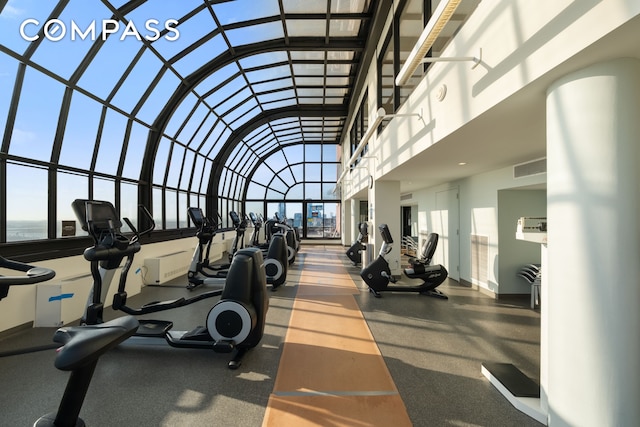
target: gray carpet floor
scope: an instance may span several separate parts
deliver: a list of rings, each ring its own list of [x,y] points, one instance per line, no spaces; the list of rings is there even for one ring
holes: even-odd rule
[[[537,422],[515,409],[481,374],[481,363],[486,361],[512,363],[537,382],[539,371],[540,313],[528,307],[528,298],[499,301],[448,280],[440,288],[450,299],[444,300],[406,293],[386,293],[379,299],[373,297],[361,282],[361,293],[356,298],[403,399],[412,422],[417,426],[540,426]],[[297,285],[300,269],[304,267],[306,253],[336,246],[306,246],[289,272],[287,284],[276,292],[271,292],[264,336],[260,344],[246,355],[241,367],[235,371],[227,369],[228,355],[207,350],[175,349],[167,346],[123,344],[100,359],[80,415],[89,426],[260,426],[275,379]],[[30,426],[39,416],[56,410],[69,374],[56,370],[53,365],[55,354],[50,350],[0,358],[0,426]],[[181,330],[204,324],[213,299],[163,313],[157,313],[155,318],[174,320],[174,329]],[[0,350],[50,343],[53,329],[28,329],[0,341]],[[168,286],[144,288],[143,293],[131,299],[131,305],[139,305],[148,301],[192,296],[195,291],[185,290],[180,280]],[[344,262],[356,283],[360,283],[358,269],[344,256]],[[121,315],[109,308],[104,312],[107,319]],[[400,281],[409,284],[409,278]]]

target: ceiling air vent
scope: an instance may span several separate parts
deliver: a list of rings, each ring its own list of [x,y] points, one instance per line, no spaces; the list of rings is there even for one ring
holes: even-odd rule
[[[519,164],[513,166],[513,170],[514,178],[520,178],[540,174],[546,173],[546,158],[543,158],[536,160]]]
[[[412,193],[407,193],[409,194],[404,194],[400,196],[400,200],[402,201],[411,200],[413,197]]]

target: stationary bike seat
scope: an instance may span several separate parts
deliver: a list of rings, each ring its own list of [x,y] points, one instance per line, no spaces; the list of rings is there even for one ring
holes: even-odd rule
[[[57,330],[53,337],[53,341],[64,345],[58,351],[55,361],[56,368],[66,371],[72,371],[95,361],[103,354],[135,333],[140,323],[133,316],[125,316],[100,324],[94,325],[63,327]]]

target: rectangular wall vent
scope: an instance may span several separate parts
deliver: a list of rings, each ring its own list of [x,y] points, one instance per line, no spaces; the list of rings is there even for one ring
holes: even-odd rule
[[[547,171],[546,158],[540,159],[515,165],[513,166],[513,170],[514,178],[518,178],[530,176],[540,174],[546,173]]]
[[[410,200],[414,197],[413,196],[412,193],[408,193],[400,196],[401,201]]]

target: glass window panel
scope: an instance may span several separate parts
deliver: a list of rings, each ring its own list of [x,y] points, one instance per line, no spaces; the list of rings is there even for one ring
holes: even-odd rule
[[[230,180],[230,175],[228,169],[229,168],[224,167],[221,173],[218,190],[218,194],[219,196],[228,197],[228,180]]]
[[[213,157],[217,156],[220,150],[226,143],[228,139],[231,135],[231,131],[226,125],[222,134],[213,147],[208,153],[207,156],[209,157]]]
[[[248,188],[247,193],[247,198],[254,199],[264,199],[265,197],[266,188],[262,185],[258,183],[252,181]]]
[[[303,75],[307,76],[309,75],[313,75],[324,76],[324,64],[295,63],[293,65],[293,70],[295,75]]]
[[[305,145],[305,159],[307,162],[312,161],[320,161],[321,159],[321,147],[323,146],[316,144],[309,144]]]
[[[321,184],[317,183],[305,183],[305,198],[308,199],[312,199],[321,200]]]
[[[262,67],[266,64],[270,64],[282,62],[287,62],[288,58],[287,53],[283,51],[276,51],[274,52],[270,52],[252,55],[248,57],[240,59],[239,63],[242,68],[246,69],[256,67]]]
[[[140,179],[141,167],[144,161],[144,157],[149,131],[150,129],[136,122],[133,122],[128,144],[122,176],[127,178]]]
[[[188,76],[203,65],[227,50],[228,46],[224,40],[220,35],[217,35],[206,42],[177,61],[173,64],[174,68],[183,76]],[[215,24],[211,23],[209,28],[215,28]]]
[[[336,187],[336,183],[329,184],[323,183],[322,186],[322,198],[325,200],[336,200],[340,198],[339,195],[338,191],[335,191]]]
[[[232,23],[264,17],[275,16],[280,14],[278,0],[262,0],[258,2],[254,0],[237,0],[233,2],[226,2],[212,5],[217,18],[223,26]]]
[[[268,109],[275,109],[293,105],[297,102],[295,98],[294,98],[286,100],[278,101],[276,101],[267,103],[264,105],[265,109],[268,107]]]
[[[56,216],[57,220],[56,229],[56,237],[62,237],[62,227],[61,225],[63,220],[77,220],[76,216],[73,211],[71,206],[73,201],[77,199],[84,199],[88,198],[88,180],[86,176],[58,172],[57,177],[57,211]],[[87,235],[78,224],[76,231],[77,235]]]
[[[297,164],[299,165],[292,165],[290,169],[295,179],[295,182],[303,182],[304,180],[304,169],[302,164]]]
[[[204,167],[205,159],[202,155],[198,155],[195,160],[194,170],[194,174],[190,189],[193,192],[199,192],[202,179],[202,174]]]
[[[322,37],[326,35],[326,20],[296,19],[287,19],[286,22],[287,30],[289,37],[298,37],[309,36]]]
[[[326,76],[326,84],[329,86],[349,86],[349,79],[348,77],[344,77]]]
[[[348,75],[350,74],[352,65],[350,64],[341,64],[329,63],[328,65],[327,63],[326,75],[331,76]]]
[[[104,179],[98,178],[93,178],[93,199],[95,200],[106,201],[111,202],[115,207],[117,204],[115,198],[115,184],[113,180]]]
[[[203,96],[227,80],[232,78],[234,76],[238,77],[240,72],[236,62],[233,62],[219,69],[211,74],[195,87],[195,91],[199,94]]]
[[[295,184],[295,180],[289,168],[287,167],[278,172],[278,175],[280,179],[281,179],[289,185]]]
[[[194,149],[198,149],[212,131],[212,129],[218,119],[218,118],[215,114],[209,113],[197,132],[188,144],[188,146]]]
[[[101,47],[99,51],[83,74],[79,82],[79,86],[88,90],[102,99],[106,99],[131,63],[142,46],[137,40],[128,38],[121,42],[118,37],[109,37]]]
[[[139,212],[138,205],[138,189],[137,185],[125,182],[121,182],[120,187],[120,214],[121,218],[128,218],[137,230],[141,232],[138,222],[138,216]],[[128,229],[128,226],[124,226]]]
[[[210,178],[211,178],[211,171],[213,163],[212,161],[208,160],[207,160],[205,164],[205,166],[202,181],[200,188],[200,192],[203,193],[207,192]]]
[[[338,97],[342,98],[346,97],[348,93],[348,89],[344,88],[326,88],[325,91],[325,95],[329,97]]]
[[[176,229],[178,226],[178,219],[177,214],[178,206],[177,191],[166,189],[165,194],[166,200],[165,205],[166,225],[166,229]]]
[[[229,115],[225,116],[225,119],[230,121],[230,127],[235,130],[242,126],[245,123],[252,119],[259,114],[261,110],[255,100],[252,100],[243,106],[231,112]],[[252,107],[249,111],[245,111],[245,106]]]
[[[205,154],[209,152],[216,142],[222,135],[226,129],[226,125],[221,121],[217,120],[206,140],[203,145],[200,151]]]
[[[97,161],[95,166],[95,170],[101,172],[116,175],[122,150],[127,123],[128,119],[121,114],[113,110],[109,109],[103,126]]]
[[[318,60],[323,61],[325,58],[325,52],[321,51],[292,51],[290,53],[292,61],[301,60]]]
[[[246,201],[245,206],[247,213],[253,213],[257,216],[262,215],[264,216],[264,205],[263,201]]]
[[[189,141],[194,135],[198,128],[202,123],[205,119],[209,113],[209,108],[201,102],[197,108],[193,115],[189,118],[187,123],[184,127],[179,133],[176,138],[177,139],[184,144],[187,145]]]
[[[254,181],[266,184],[266,183],[270,182],[274,174],[273,170],[271,170],[268,166],[263,163],[256,170],[252,178]]]
[[[12,0],[7,3],[0,14],[0,39],[3,45],[19,53],[23,53],[31,43],[20,36],[20,26],[24,20],[30,18],[38,20],[39,23],[44,23],[51,13],[57,2],[44,2],[36,0]],[[29,37],[35,36],[39,30],[41,26],[27,26],[24,32]]]
[[[81,1],[79,2],[70,2],[65,8],[58,18],[63,22],[64,26],[59,26],[59,30],[55,37],[63,37],[59,40],[55,41],[45,38],[38,47],[32,59],[49,70],[67,79],[71,76],[96,39],[100,39],[101,27],[100,21],[95,22],[97,16],[111,16],[111,12],[100,2],[91,2]],[[72,22],[76,24],[80,33],[75,31]]]
[[[147,49],[135,65],[118,91],[112,102],[115,105],[126,111],[131,112],[158,73],[162,69],[162,64],[155,54]]]
[[[295,77],[296,84],[299,86],[317,86],[322,87],[324,84],[324,80],[325,80],[323,76],[320,76],[316,77]]]
[[[215,23],[209,11],[205,8],[189,19],[180,23],[176,28],[181,33],[178,39],[170,41],[165,38],[161,38],[153,42],[153,46],[160,54],[166,58],[171,58],[184,49],[187,48],[205,36],[215,28]],[[198,5],[202,4],[202,0],[189,0],[185,1],[155,2],[147,2],[143,5],[147,8],[147,17],[142,19],[146,19],[150,16],[159,19],[156,13],[156,9],[167,9],[163,13],[165,19],[180,19],[188,11],[195,9]],[[152,7],[153,11],[149,10]]]
[[[178,131],[185,121],[197,103],[198,102],[198,98],[190,92],[180,104],[176,110],[174,110],[164,132],[171,137],[175,136]]]
[[[185,148],[179,144],[173,143],[173,149],[169,166],[169,173],[167,179],[166,185],[170,187],[177,188],[182,166],[183,161],[185,153]]]
[[[151,93],[138,113],[136,117],[150,124],[155,120],[162,109],[164,107],[179,85],[180,81],[172,71],[166,71],[163,76]]]
[[[272,169],[275,170],[279,170],[283,168],[289,164],[280,150],[272,155],[268,158],[267,162]]]
[[[329,161],[333,162],[338,161],[339,155],[338,155],[340,146],[336,145],[328,144],[324,144],[322,147],[322,160],[325,161]]]
[[[331,61],[332,60],[349,60],[347,61],[353,60],[353,59],[355,55],[353,51],[330,51],[328,52],[327,53],[327,59]]]
[[[246,75],[249,82],[254,83],[258,83],[276,79],[289,77],[291,74],[291,70],[289,65],[279,65],[253,71],[247,71]],[[258,86],[257,91],[262,92],[269,89],[267,89]],[[292,85],[291,81],[289,81],[288,85]],[[277,87],[287,87],[282,85],[281,85]]]
[[[168,168],[168,157],[171,145],[171,141],[163,137],[160,142],[156,153],[154,165],[153,183],[162,185],[164,182],[165,175]]]
[[[289,187],[290,186],[284,183],[280,178],[276,176],[269,185],[270,188],[283,193],[286,193]]]
[[[178,196],[178,215],[179,221],[178,228],[188,228],[188,216],[187,212],[188,208],[188,195],[184,192],[180,192]]]
[[[12,58],[0,52],[0,93],[5,94],[4,96],[0,96],[0,129],[5,129],[7,116],[11,100],[11,96],[13,92],[18,65],[18,62]]]
[[[286,198],[290,200],[299,199],[304,199],[304,184],[299,183],[289,188],[289,190],[286,195]]]
[[[245,87],[239,92],[234,94],[229,99],[215,97],[215,99],[218,103],[222,102],[221,104],[215,107],[215,112],[221,116],[231,109],[237,106],[252,96],[252,93],[250,89]]]
[[[270,188],[268,189],[267,190],[267,194],[266,198],[269,199],[282,199],[285,195]]]
[[[48,198],[48,171],[46,170],[8,163],[6,167],[7,180],[11,185],[6,186],[7,195],[6,204],[6,232],[7,242],[30,240],[47,239]]]
[[[250,159],[244,165],[239,172],[244,176],[248,176],[258,162],[259,160],[258,156],[252,155]]]
[[[31,159],[49,161],[51,157],[51,153],[59,116],[64,90],[64,86],[56,81],[29,67],[27,67],[10,144],[9,153]],[[44,103],[41,94],[48,94]]]
[[[372,0],[352,0],[347,2],[341,1],[335,2],[337,1],[331,1],[331,13],[356,13],[363,12],[369,9],[369,5]]]
[[[271,91],[284,88],[292,88],[294,85],[289,73],[282,78],[272,81],[266,81],[266,79],[262,79],[258,73],[254,73],[252,77],[256,78],[252,86],[254,90],[259,93]],[[248,79],[251,81],[251,78]]]
[[[305,181],[309,182],[310,181],[321,181],[321,165],[316,163],[306,163],[305,166]]]
[[[182,174],[180,181],[179,188],[185,190],[189,189],[189,185],[191,180],[191,175],[193,171],[193,167],[195,156],[195,152],[187,149],[185,152],[185,157],[183,169]]]
[[[152,197],[153,205],[152,214],[155,224],[155,230],[163,230],[164,228],[162,219],[164,218],[162,214],[163,210],[163,193],[161,188],[154,187],[152,191]]]
[[[324,94],[324,89],[322,88],[298,88],[298,96],[303,97],[322,97]]]
[[[303,145],[292,145],[284,148],[283,150],[287,158],[290,163],[298,163],[304,161],[303,153],[304,147]]]
[[[329,37],[346,37],[350,36],[353,37],[357,36],[360,29],[361,21],[353,19],[342,19],[338,20],[334,19],[331,19],[330,22]]]
[[[327,13],[327,3],[322,1],[314,1],[314,2],[295,0],[282,0],[283,8],[285,13]]]
[[[79,92],[74,92],[72,98],[60,155],[59,163],[65,165],[71,166],[88,170],[91,164],[93,154],[100,120],[103,108],[101,104],[84,95]]]
[[[265,94],[258,95],[258,98],[261,103],[266,102],[277,100],[283,100],[281,99],[291,98],[295,97],[295,91],[292,89],[286,89],[288,90],[274,92]]]
[[[336,163],[326,163],[322,164],[322,173],[323,173],[322,177],[323,181],[336,181],[338,177],[338,164]]]

